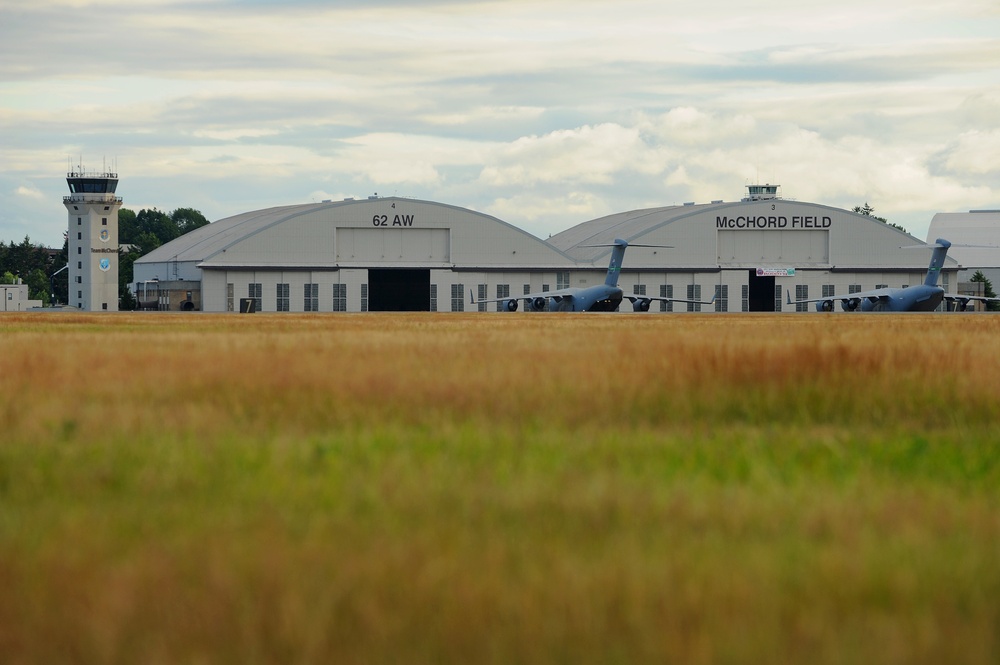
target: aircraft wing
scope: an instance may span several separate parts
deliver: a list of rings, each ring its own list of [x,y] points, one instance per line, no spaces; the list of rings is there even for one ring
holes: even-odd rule
[[[995,302],[1000,301],[1000,297],[992,297],[968,295],[956,294],[944,294],[944,299],[951,301],[966,301]]]
[[[498,298],[476,300],[470,288],[470,305],[476,305],[483,303],[491,303],[517,301],[531,301],[537,298],[554,299],[557,303],[565,299],[572,299],[578,289],[564,289],[519,295],[514,295]]]
[[[710,301],[654,296],[650,296],[635,294],[623,294],[623,299],[628,299],[632,304],[634,312],[648,312],[652,301],[689,303],[693,304],[712,305],[716,299],[715,295]]]
[[[668,297],[652,296],[633,294],[624,294],[623,298],[627,299],[634,304],[635,302],[640,301],[678,302],[683,303],[700,304],[709,305],[714,304],[716,298],[713,294],[713,298],[709,301]]]
[[[851,309],[856,309],[858,304],[863,300],[868,300],[874,304],[880,301],[888,301],[899,289],[889,287],[874,290],[845,294],[841,294],[822,297],[798,300],[793,301],[790,295],[790,291],[786,290],[788,305],[795,305],[815,302],[832,301],[853,302],[857,304]]]
[[[847,294],[842,294],[792,301],[790,295],[790,291],[786,291],[787,297],[787,304],[795,304],[817,302],[829,300],[858,300],[867,299],[874,302],[891,297],[899,289],[887,287],[885,288]]]
[[[950,303],[956,304],[960,310],[964,311],[970,301],[977,301],[985,303],[992,302],[1000,302],[1000,297],[993,297],[953,294],[945,294],[944,299]]]

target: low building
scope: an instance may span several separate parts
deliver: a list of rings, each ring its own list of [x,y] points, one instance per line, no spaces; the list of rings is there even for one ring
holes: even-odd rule
[[[8,312],[17,311],[24,311],[34,308],[40,308],[42,305],[42,301],[29,299],[29,286],[18,280],[18,284],[0,284],[0,296],[2,296],[3,302],[2,311]]]

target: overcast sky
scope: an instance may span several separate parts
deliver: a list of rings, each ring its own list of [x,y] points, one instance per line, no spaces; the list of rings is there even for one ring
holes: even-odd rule
[[[0,0],[0,239],[61,246],[67,215],[62,203],[67,169],[117,170],[125,208],[198,209],[212,220],[264,207],[373,195],[414,197],[484,211],[542,237],[611,212],[694,201],[739,200],[747,183],[779,183],[784,197],[845,208],[869,202],[877,212],[923,239],[933,213],[1000,207],[1000,3],[995,0],[841,0],[817,5],[796,0],[672,2],[629,0],[507,0],[496,2],[188,0]]]

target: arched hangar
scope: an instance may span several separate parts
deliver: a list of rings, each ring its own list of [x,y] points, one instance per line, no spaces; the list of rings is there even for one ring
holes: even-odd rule
[[[253,211],[214,222],[166,244],[136,261],[134,271],[137,294],[144,307],[173,310],[236,311],[251,305],[257,311],[500,311],[505,302],[478,303],[543,291],[600,284],[605,280],[613,240],[620,237],[629,243],[618,283],[626,293],[715,302],[710,305],[666,302],[654,303],[651,311],[770,311],[807,310],[806,305],[788,305],[786,301],[923,282],[931,250],[903,249],[923,242],[871,217],[823,205],[782,199],[774,185],[753,185],[741,201],[668,206],[618,213],[579,224],[544,241],[490,215],[440,203],[392,197],[297,205]],[[959,265],[950,258],[941,273],[946,292]],[[470,292],[476,296],[477,305],[470,305]]]
[[[470,210],[438,203],[395,197],[365,199],[287,206],[249,212],[210,223],[158,248],[135,262],[134,271],[137,294],[143,307],[168,310],[189,309],[220,312],[237,310],[249,300],[256,311],[459,311],[469,308],[469,289],[479,290],[478,297],[502,297],[555,287],[578,265],[571,257],[534,236],[496,218]]]
[[[715,201],[708,204],[688,204],[619,213],[586,222],[551,237],[548,242],[581,263],[601,264],[611,252],[604,245],[619,237],[630,243],[619,282],[625,293],[693,300],[717,298],[712,305],[662,302],[653,303],[653,311],[808,311],[806,304],[787,305],[792,301],[890,286],[899,287],[923,283],[932,251],[920,240],[874,218],[823,205],[780,198],[777,185],[749,185],[747,196],[736,202]],[[953,259],[947,259],[941,278],[946,291],[959,266]]]

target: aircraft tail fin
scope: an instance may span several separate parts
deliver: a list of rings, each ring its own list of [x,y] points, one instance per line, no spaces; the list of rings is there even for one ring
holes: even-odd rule
[[[623,261],[625,250],[629,244],[624,240],[616,239],[612,247],[612,253],[605,282],[605,286],[616,287],[618,283]]]
[[[631,244],[624,239],[615,239],[613,243],[605,244],[579,245],[582,247],[612,247],[611,257],[605,282],[605,285],[611,287],[617,287],[622,267],[625,250]],[[666,245],[638,244],[632,244],[631,246],[639,247],[672,248],[672,246]]]
[[[944,239],[938,238],[932,247],[934,248],[926,277],[924,283],[925,286],[937,286],[941,270],[944,264],[948,250],[951,246],[950,242]]]

